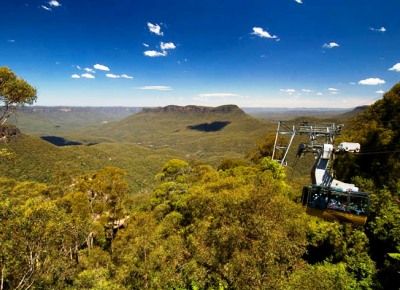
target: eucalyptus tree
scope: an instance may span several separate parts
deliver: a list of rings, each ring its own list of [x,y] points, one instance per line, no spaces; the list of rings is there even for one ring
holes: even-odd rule
[[[37,93],[36,89],[23,79],[17,76],[13,71],[6,67],[0,67],[0,125],[4,125],[12,114],[15,112],[18,107],[27,104],[32,104],[36,101],[37,97]]]

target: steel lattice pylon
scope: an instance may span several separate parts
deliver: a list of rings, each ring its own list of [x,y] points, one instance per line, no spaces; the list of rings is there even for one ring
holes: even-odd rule
[[[333,144],[336,136],[340,134],[343,125],[336,125],[335,123],[317,124],[312,124],[308,122],[302,122],[297,125],[289,122],[279,121],[278,123],[272,156],[272,160],[277,160],[282,165],[286,165],[286,161],[287,155],[293,143],[293,141],[296,135],[309,135],[309,142],[305,146],[304,151],[312,152],[316,152],[322,148],[323,144]],[[281,137],[288,137],[286,140]],[[278,154],[281,158],[277,158]]]

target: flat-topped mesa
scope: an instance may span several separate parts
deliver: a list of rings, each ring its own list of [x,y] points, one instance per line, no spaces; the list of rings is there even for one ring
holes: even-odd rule
[[[197,106],[193,105],[183,106],[170,105],[165,107],[147,108],[143,108],[142,112],[145,113],[168,113],[172,112],[183,113],[225,113],[223,114],[235,113],[246,114],[236,105],[224,105],[216,107]]]

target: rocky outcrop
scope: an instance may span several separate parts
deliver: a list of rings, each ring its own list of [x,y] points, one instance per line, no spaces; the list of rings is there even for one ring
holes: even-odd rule
[[[215,107],[196,106],[194,105],[182,106],[170,105],[165,107],[147,108],[143,108],[142,112],[145,113],[225,113],[223,114],[236,113],[245,114],[238,106],[234,105],[226,105]]]

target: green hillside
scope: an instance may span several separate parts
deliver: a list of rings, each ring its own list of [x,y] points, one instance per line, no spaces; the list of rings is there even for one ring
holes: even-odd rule
[[[399,173],[400,164],[399,160],[400,152],[400,84],[396,84],[389,92],[385,93],[384,97],[362,111],[351,119],[349,129],[346,133],[345,137],[352,141],[361,143],[361,154],[352,157],[349,164],[342,163],[341,172],[341,177],[349,179],[353,176],[361,176],[365,178],[372,179],[378,187],[382,187],[386,186],[399,194],[400,190],[400,171]]]
[[[21,112],[29,126],[24,128],[35,135],[50,135],[56,133],[70,140],[82,141],[86,144],[92,142],[96,145],[90,146],[81,145],[58,147],[37,137],[21,135],[14,139],[9,143],[0,145],[15,153],[15,159],[4,162],[0,169],[1,175],[22,180],[33,180],[48,183],[63,183],[88,171],[97,170],[106,166],[116,166],[127,171],[129,184],[133,192],[146,191],[152,188],[155,173],[159,171],[163,163],[172,158],[176,157],[203,162],[208,162],[216,165],[226,158],[243,158],[265,134],[269,130],[275,129],[273,124],[259,121],[247,115],[236,106],[224,106],[216,108],[190,107],[171,107],[151,109],[146,109],[141,113],[130,116],[120,121],[106,124],[100,127],[91,126],[84,128],[82,124],[72,130],[73,118],[65,117],[66,112],[76,116],[83,114],[76,120],[86,124],[92,124],[95,118],[89,112],[87,121],[83,121],[85,108],[65,112],[55,108],[40,109],[40,113],[30,112]],[[215,131],[204,131],[188,128],[201,124],[206,124],[206,129],[214,122],[220,122],[224,127]],[[53,125],[56,120],[68,125],[68,129],[55,128]]]
[[[241,157],[254,147],[255,143],[269,131],[275,129],[275,124],[268,122],[264,122],[249,116],[235,106],[222,106],[214,109],[210,108],[189,106],[185,107],[171,106],[166,108],[148,109],[117,122],[107,124],[97,129],[88,132],[84,141],[93,140],[105,140],[116,142],[132,143],[150,148],[168,148],[184,154],[186,159],[199,158],[210,161],[215,161],[223,157]],[[212,126],[213,122],[230,122],[223,129],[212,131],[200,131],[188,128],[201,124],[207,124]]]
[[[0,176],[3,176],[20,180],[31,180],[48,183],[59,184],[69,183],[71,179],[89,171],[97,170],[107,166],[117,166],[127,171],[127,179],[133,193],[134,192],[145,191],[152,188],[155,173],[159,171],[162,165],[168,160],[179,155],[167,149],[150,149],[132,144],[100,144],[92,146],[72,146],[58,147],[33,136],[21,135],[4,144],[0,144],[0,149],[5,148],[14,153],[15,157],[9,160],[1,160],[2,164],[0,167]]]
[[[339,118],[347,120],[355,117],[360,114],[364,113],[369,107],[370,106],[360,106],[358,107],[357,107],[352,110],[342,114],[337,115],[336,118]]]

